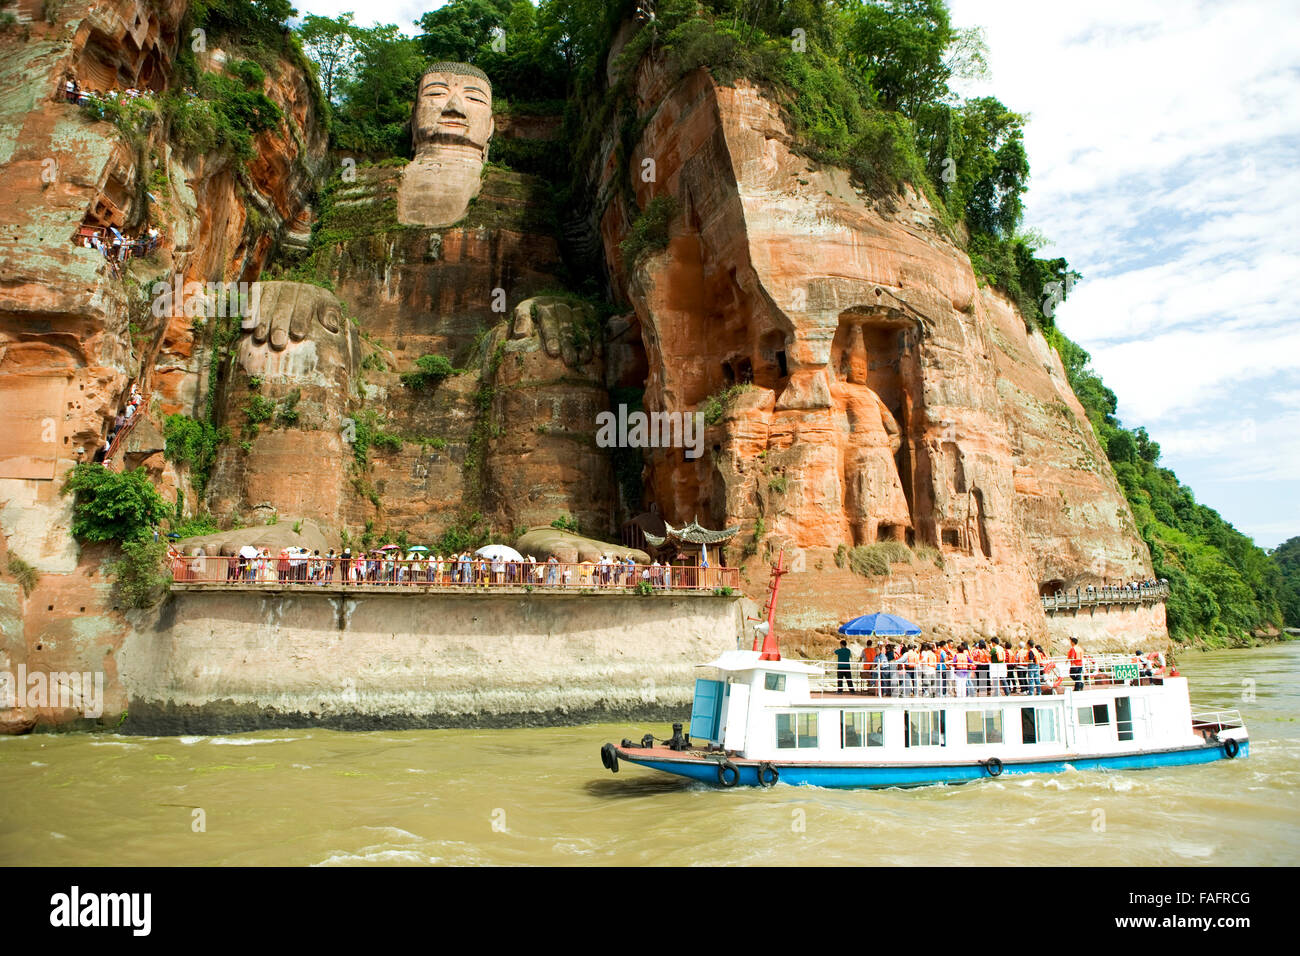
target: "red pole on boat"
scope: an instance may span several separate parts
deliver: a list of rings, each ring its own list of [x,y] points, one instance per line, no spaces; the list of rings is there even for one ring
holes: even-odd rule
[[[766,628],[763,637],[762,652],[759,660],[780,660],[779,644],[775,632],[775,607],[780,578],[785,572],[782,566],[783,562],[783,548],[778,555],[778,560],[772,571],[769,586],[770,591],[766,609]],[[757,632],[754,644],[757,644]]]

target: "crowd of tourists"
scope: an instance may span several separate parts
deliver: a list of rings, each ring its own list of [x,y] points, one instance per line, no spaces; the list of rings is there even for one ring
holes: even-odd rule
[[[135,417],[144,400],[137,385],[133,383],[130,388],[127,400],[122,409],[116,416],[105,438],[94,454],[92,462],[106,465],[110,463],[115,441],[129,426],[134,424]]]
[[[721,574],[708,575],[708,569],[663,563],[637,564],[631,557],[606,554],[599,559],[565,564],[552,556],[541,562],[529,554],[524,561],[508,560],[500,554],[491,557],[466,551],[443,555],[420,550],[406,551],[393,547],[371,551],[284,549],[274,555],[269,548],[246,546],[236,558],[210,558],[204,555],[174,556],[176,580],[213,580],[210,559],[225,562],[224,577],[227,582],[368,585],[395,586],[401,585],[506,586],[564,588],[568,587],[630,589],[644,584],[653,589],[710,587],[722,582]]]
[[[1027,640],[1020,643],[995,638],[973,642],[945,640],[935,642],[901,643],[867,641],[857,663],[845,640],[836,651],[836,692],[858,693],[855,677],[863,693],[877,696],[958,697],[1024,695],[1029,696],[1060,693],[1068,683],[1080,691],[1087,684],[1107,679],[1116,657],[1108,655],[1104,667],[1085,655],[1074,637],[1064,661],[1050,657],[1039,643]],[[1134,651],[1117,662],[1137,664],[1138,681],[1144,683],[1166,676],[1166,663],[1163,653]]]
[[[78,230],[78,238],[82,247],[97,250],[111,263],[116,266],[130,259],[143,257],[152,253],[161,243],[160,231],[152,227],[135,237],[125,236],[116,229],[99,227],[83,226]]]
[[[64,99],[81,107],[96,101],[116,102],[120,100],[129,101],[144,97],[151,97],[150,91],[133,88],[128,88],[122,91],[111,89],[105,93],[95,89],[81,86],[76,77],[68,77],[63,84]]]

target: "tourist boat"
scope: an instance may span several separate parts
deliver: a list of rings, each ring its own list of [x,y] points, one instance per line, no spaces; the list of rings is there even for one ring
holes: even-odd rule
[[[772,631],[777,586],[781,573],[779,558],[768,600],[766,622],[754,628],[763,648],[728,651],[706,664],[715,674],[697,680],[688,733],[677,723],[669,740],[607,743],[600,749],[603,765],[617,773],[620,760],[722,787],[786,784],[842,788],[906,787],[964,782],[1007,775],[1172,767],[1248,756],[1250,742],[1238,711],[1193,712],[1186,678],[1149,669],[1131,657],[1117,655],[1088,657],[1078,690],[1063,658],[1044,666],[1040,693],[1031,693],[1026,674],[998,675],[972,696],[954,696],[955,684],[926,679],[904,685],[893,668],[853,669],[853,688],[838,687],[837,663],[782,659]]]

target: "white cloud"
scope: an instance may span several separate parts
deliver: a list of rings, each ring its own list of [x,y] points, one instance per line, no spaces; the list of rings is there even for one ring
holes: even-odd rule
[[[1119,415],[1130,425],[1145,424],[1164,450],[1164,460],[1206,502],[1243,529],[1277,541],[1300,531],[1300,393],[1292,387],[1300,368],[1300,162],[1300,72],[1294,51],[1300,47],[1300,10],[1283,0],[1172,5],[1119,0],[1051,4],[951,0],[954,23],[983,26],[990,48],[991,78],[963,93],[996,96],[1012,109],[1029,114],[1025,137],[1033,175],[1026,198],[1026,224],[1055,240],[1049,254],[1065,256],[1085,277],[1055,315],[1062,329],[1092,353],[1094,366],[1119,397]]]

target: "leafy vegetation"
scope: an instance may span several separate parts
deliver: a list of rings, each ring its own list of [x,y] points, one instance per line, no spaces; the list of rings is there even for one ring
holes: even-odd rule
[[[478,512],[466,512],[459,516],[457,520],[440,535],[435,543],[434,551],[444,556],[465,551],[472,551],[485,545],[490,539],[490,532],[484,521],[482,514]]]
[[[1278,588],[1279,605],[1286,625],[1290,627],[1300,627],[1300,536],[1289,539],[1269,554],[1279,571],[1280,577]]]
[[[148,536],[173,510],[153,486],[142,468],[120,474],[95,463],[76,464],[67,474],[60,493],[74,495],[72,533],[78,540],[92,542],[116,541],[129,542]]]
[[[209,421],[195,419],[183,414],[168,415],[164,422],[165,457],[169,460],[189,467],[191,485],[201,499],[207,485],[219,446],[230,438],[229,429],[216,427]]]
[[[376,412],[370,409],[364,409],[352,417],[355,424],[352,448],[356,465],[362,468],[368,467],[370,447],[375,447],[398,452],[403,446],[403,439],[399,434],[386,430],[387,422],[380,419]]]
[[[162,540],[140,539],[122,542],[122,558],[114,563],[110,569],[116,578],[117,599],[128,607],[145,608],[156,605],[165,595],[172,576],[164,564],[168,545]]]
[[[577,534],[580,533],[578,520],[572,515],[564,515],[553,520],[550,524],[552,528]]]
[[[7,564],[7,571],[21,587],[25,596],[30,596],[39,583],[40,575],[36,568],[16,555],[9,554]]]
[[[180,539],[216,533],[221,530],[214,518],[209,514],[204,512],[187,519],[174,521],[171,526],[171,532],[178,535]]]
[[[463,374],[466,370],[453,367],[449,360],[439,355],[423,354],[416,361],[416,371],[401,374],[402,385],[412,389],[420,390],[436,386],[449,376]]]
[[[852,571],[864,576],[889,575],[893,564],[903,563],[912,564],[916,556],[907,546],[899,542],[885,541],[850,549],[847,554],[847,564]]]
[[[737,395],[754,388],[751,384],[738,383],[726,387],[705,399],[700,408],[704,416],[705,425],[715,425],[721,422],[726,412]]]
[[[677,203],[673,197],[665,193],[653,198],[633,223],[626,238],[619,245],[625,263],[630,269],[645,255],[665,248],[668,244],[670,224],[677,211]]]

